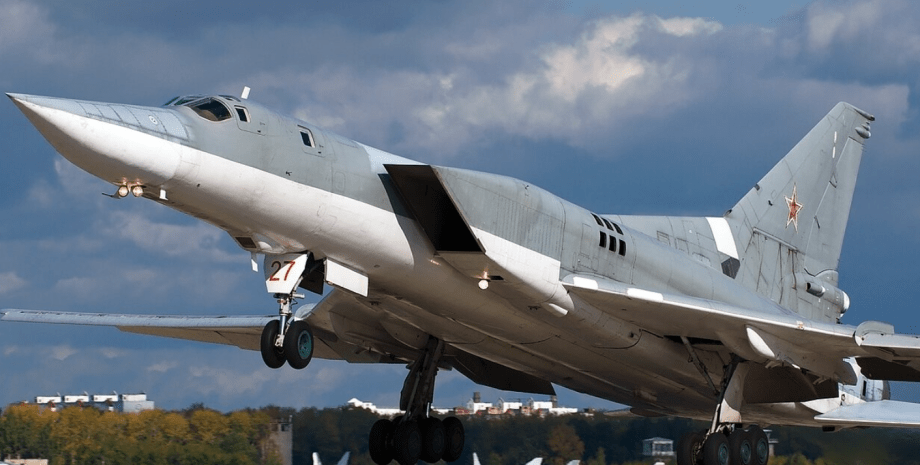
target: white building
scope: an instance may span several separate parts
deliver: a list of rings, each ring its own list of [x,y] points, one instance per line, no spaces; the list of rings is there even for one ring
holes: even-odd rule
[[[94,407],[101,410],[110,411],[127,412],[129,413],[155,409],[155,405],[153,401],[148,400],[146,394],[126,394],[120,395],[116,394],[96,395],[91,395],[85,393],[78,395],[35,396],[35,404],[45,406],[56,412],[60,408],[72,406]]]
[[[656,437],[643,440],[643,455],[651,457],[670,457],[674,456],[673,444],[673,440],[659,437]]]
[[[467,409],[470,414],[475,414],[481,411],[488,412],[493,408],[493,404],[491,403],[482,402],[480,392],[474,392],[473,398],[467,403]]]
[[[500,397],[498,406],[500,412],[504,413],[510,411],[508,410],[520,411],[524,403],[520,400],[511,400],[507,401],[501,398]]]
[[[401,409],[395,408],[378,408],[375,404],[368,402],[363,402],[356,398],[352,398],[346,403],[354,408],[358,408],[365,409],[382,416],[395,416],[404,413]]]

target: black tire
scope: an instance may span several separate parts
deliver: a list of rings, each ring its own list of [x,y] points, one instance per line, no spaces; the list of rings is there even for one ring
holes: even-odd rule
[[[731,454],[728,439],[724,434],[718,432],[709,435],[704,442],[702,452],[702,461],[703,465],[729,465]]]
[[[729,448],[731,456],[730,461],[731,465],[751,465],[753,462],[753,450],[750,433],[738,427],[729,436]]]
[[[676,457],[677,465],[697,465],[702,445],[704,438],[704,434],[697,432],[692,432],[684,435],[678,442],[676,453]]]
[[[758,425],[753,425],[746,430],[752,449],[752,456],[751,465],[767,465],[769,458],[769,441],[764,431]]]
[[[275,346],[275,342],[279,333],[280,324],[278,320],[273,320],[266,324],[261,335],[261,343],[260,347],[262,358],[266,366],[275,369],[279,368],[284,365],[285,361],[284,352]]]
[[[443,457],[446,446],[445,430],[442,421],[433,417],[423,419],[419,422],[419,426],[421,434],[421,450],[420,459],[425,462],[430,463],[436,463]]]
[[[442,421],[445,434],[445,449],[442,458],[445,462],[454,462],[459,459],[463,452],[465,441],[465,432],[461,421],[455,417],[448,417]]]
[[[389,444],[394,428],[393,424],[390,420],[382,419],[374,423],[370,431],[369,438],[369,453],[373,461],[378,465],[386,465],[392,461],[393,457],[393,451]]]
[[[421,435],[419,429],[418,423],[414,421],[405,421],[396,425],[393,434],[391,443],[395,460],[402,465],[414,465],[419,461],[421,450]]]
[[[314,343],[314,339],[312,331],[307,323],[302,320],[291,322],[285,335],[283,346],[285,358],[290,366],[296,369],[304,369],[310,362],[313,355]]]

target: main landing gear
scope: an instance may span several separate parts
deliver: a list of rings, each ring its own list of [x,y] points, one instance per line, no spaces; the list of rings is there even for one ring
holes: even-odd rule
[[[299,296],[292,293],[287,295],[275,294],[279,304],[279,319],[271,321],[264,327],[261,337],[261,355],[266,365],[271,368],[280,368],[286,362],[295,369],[301,369],[306,367],[312,359],[314,344],[314,338],[311,328],[305,320],[293,320],[291,306],[294,298]]]
[[[444,351],[444,342],[430,336],[427,345],[420,357],[409,366],[409,372],[401,392],[400,407],[406,413],[391,420],[381,419],[374,424],[369,435],[369,450],[372,460],[379,465],[385,465],[395,459],[400,465],[412,465],[422,460],[428,463],[434,463],[440,461],[453,462],[459,459],[464,447],[465,433],[461,421],[454,416],[442,420],[429,415],[434,391],[434,383],[439,361]]]
[[[742,427],[740,411],[744,381],[748,367],[735,357],[725,371],[719,394],[719,403],[716,408],[711,427],[708,431],[690,433],[681,438],[677,446],[676,455],[677,465],[767,465],[769,458],[769,445],[767,436],[758,425],[750,425],[746,428]]]

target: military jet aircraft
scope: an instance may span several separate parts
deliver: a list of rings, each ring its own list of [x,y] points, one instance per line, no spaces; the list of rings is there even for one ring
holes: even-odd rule
[[[277,113],[245,98],[189,94],[152,107],[7,94],[39,131],[69,161],[115,186],[112,197],[140,197],[176,209],[225,230],[241,248],[262,259],[267,292],[278,302],[278,313],[267,316],[81,314],[42,310],[5,309],[1,320],[115,326],[123,331],[233,345],[260,352],[267,366],[305,368],[314,357],[360,363],[407,363],[409,370],[400,397],[401,416],[372,425],[368,448],[376,464],[457,461],[463,450],[464,432],[461,420],[429,415],[437,370],[454,368],[479,384],[506,390],[551,395],[554,384],[631,406],[636,415],[671,415],[712,421],[707,430],[689,434],[678,442],[679,464],[767,463],[767,439],[759,424],[802,425],[834,429],[865,426],[920,427],[919,405],[889,400],[888,380],[920,381],[920,337],[895,333],[891,325],[869,321],[854,327],[838,323],[851,301],[838,286],[838,263],[863,148],[870,135],[871,114],[841,102],[726,213],[709,217],[659,217],[600,214],[572,204],[530,183],[504,176],[414,162]],[[331,288],[316,305],[295,306],[301,290],[318,293]]]

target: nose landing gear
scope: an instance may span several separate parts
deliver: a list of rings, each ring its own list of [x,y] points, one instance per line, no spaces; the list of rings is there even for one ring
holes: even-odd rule
[[[289,254],[291,255],[266,256],[264,265],[267,289],[279,303],[279,319],[267,323],[262,332],[260,344],[260,350],[264,363],[271,368],[280,368],[286,362],[295,369],[305,368],[312,359],[314,344],[313,332],[305,320],[294,320],[291,308],[295,298],[304,297],[294,292],[303,280],[304,273],[310,260],[310,254]]]
[[[280,305],[279,314],[279,319],[268,322],[262,332],[260,349],[263,360],[269,368],[280,368],[286,362],[294,369],[304,369],[312,359],[314,344],[314,336],[309,324],[303,320],[292,320],[291,305],[293,298],[299,296],[293,293],[289,295],[275,295]]]

